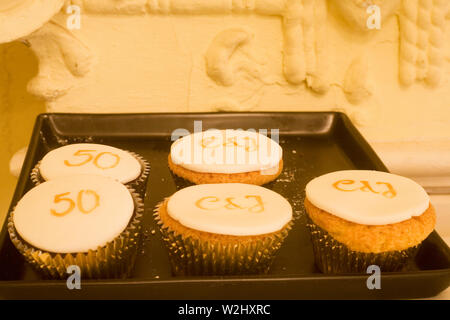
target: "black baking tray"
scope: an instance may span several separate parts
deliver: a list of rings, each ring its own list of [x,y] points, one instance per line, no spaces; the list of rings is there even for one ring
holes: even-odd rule
[[[26,158],[10,208],[33,186],[29,178],[31,169],[47,152],[64,144],[79,142],[93,142],[107,144],[138,153],[148,160],[151,166],[145,203],[144,238],[143,250],[139,254],[132,276],[126,279],[82,280],[81,290],[68,290],[65,281],[44,280],[22,258],[10,242],[5,223],[0,234],[0,298],[27,298],[150,299],[272,299],[417,298],[434,296],[448,287],[450,282],[450,249],[435,231],[425,240],[415,261],[402,272],[381,274],[381,290],[370,290],[366,287],[369,274],[323,275],[315,268],[311,242],[306,228],[303,204],[305,184],[312,178],[333,171],[345,169],[369,169],[388,171],[382,162],[345,115],[341,113],[320,113],[205,113],[175,114],[104,114],[100,115],[78,114],[42,114],[37,119]],[[201,120],[203,131],[210,128],[279,129],[281,145],[284,151],[284,171],[278,179],[267,186],[287,198],[293,206],[296,217],[294,227],[280,250],[269,273],[265,275],[214,277],[176,277],[172,275],[167,253],[152,216],[153,209],[157,203],[177,190],[176,180],[172,176],[167,165],[167,157],[170,149],[172,132],[181,127],[193,133],[194,120]]]

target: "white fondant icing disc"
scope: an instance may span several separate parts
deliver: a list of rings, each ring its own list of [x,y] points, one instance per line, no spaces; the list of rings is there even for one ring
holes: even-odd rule
[[[171,196],[167,204],[167,211],[170,216],[186,227],[200,231],[225,235],[246,236],[266,234],[281,230],[292,218],[292,208],[288,201],[280,195],[268,189],[254,185],[234,183],[224,184],[206,184],[193,186],[180,190]]]
[[[267,170],[277,167],[282,157],[282,149],[278,143],[264,135],[259,133],[241,130],[207,130],[209,131],[195,133],[184,137],[174,142],[171,147],[171,158],[174,164],[179,165],[187,169],[198,172],[213,173],[229,173],[227,174]]]
[[[100,176],[79,175],[68,178],[57,179],[43,183],[28,192],[18,203],[14,211],[13,221],[18,234],[27,242],[35,247],[49,252],[60,253],[70,253],[85,252],[96,249],[117,237],[127,226],[133,214],[134,206],[132,197],[128,189],[122,184],[112,179]]]
[[[127,183],[136,179],[141,174],[142,168],[140,162],[128,152],[110,146],[95,144],[71,144],[56,149],[46,154],[40,165],[40,173],[43,178],[48,181],[57,178],[81,174],[91,174],[100,175],[113,178],[122,183]]]
[[[398,223],[422,214],[429,208],[429,197],[423,188],[415,182],[407,178],[385,172],[361,170],[347,170],[329,173],[314,179],[306,185],[306,197],[313,205],[345,220],[360,224],[371,225],[382,225]]]
[[[9,42],[25,36],[35,31],[47,22],[61,9],[64,4],[65,0],[3,0],[0,4],[0,43],[5,42]]]

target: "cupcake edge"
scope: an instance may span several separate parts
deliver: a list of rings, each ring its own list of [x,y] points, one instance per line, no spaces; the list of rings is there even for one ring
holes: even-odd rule
[[[378,253],[369,253],[354,251],[350,249],[345,245],[337,241],[327,232],[314,223],[308,216],[306,225],[310,232],[314,255],[316,265],[322,273],[329,274],[354,273],[366,273],[368,267],[372,265],[378,266],[382,272],[393,272],[400,271],[413,260],[420,248],[420,244],[403,250],[395,251],[390,251]]]
[[[436,218],[434,207],[430,204],[428,208],[420,216],[414,217],[398,223],[385,225],[363,225],[346,220],[336,216],[316,206],[310,202],[308,198],[305,198],[304,205],[308,217],[318,226],[319,226],[337,241],[347,246],[350,250],[359,252],[370,253],[379,253],[393,251],[401,251],[417,245],[424,241],[434,229]]]
[[[127,186],[133,199],[135,205],[135,209],[133,215],[128,225],[116,238],[95,250],[89,250],[88,252],[72,253],[55,253],[47,252],[32,246],[24,241],[16,231],[13,220],[14,213],[14,209],[10,212],[7,222],[7,227],[10,238],[13,244],[26,261],[32,265],[35,269],[46,277],[52,279],[64,279],[67,275],[67,267],[73,265],[78,266],[81,270],[81,276],[87,279],[114,278],[124,278],[130,275],[133,269],[135,260],[137,255],[141,240],[141,232],[144,209],[144,202],[132,187]]]
[[[283,160],[280,160],[276,174],[261,174],[261,171],[255,171],[239,173],[234,173],[230,174],[226,173],[209,173],[192,171],[174,163],[173,162],[169,153],[168,160],[168,165],[170,170],[173,174],[190,182],[196,184],[226,183],[244,183],[256,185],[263,185],[273,181],[280,175],[283,169]]]
[[[400,271],[410,264],[417,254],[423,241],[416,242],[408,247],[397,250],[390,250],[378,252],[373,252],[353,250],[350,247],[334,238],[330,233],[313,221],[310,210],[317,209],[323,211],[312,204],[305,197],[306,221],[306,225],[310,233],[314,256],[316,265],[322,273],[329,274],[356,273],[366,273],[368,266],[375,265],[379,267],[382,272],[393,272]],[[345,220],[335,217],[339,220]]]
[[[249,274],[268,273],[274,258],[291,229],[293,224],[293,219],[282,229],[276,232],[259,236],[254,239],[244,244],[237,241],[229,241],[229,243],[224,243],[217,239],[201,239],[201,236],[193,238],[191,234],[186,237],[174,230],[161,219],[161,212],[167,208],[168,197],[154,208],[154,218],[159,228],[168,251],[173,271],[175,275],[232,275]],[[199,234],[207,236],[210,233],[193,230]],[[239,239],[239,236],[224,236]]]

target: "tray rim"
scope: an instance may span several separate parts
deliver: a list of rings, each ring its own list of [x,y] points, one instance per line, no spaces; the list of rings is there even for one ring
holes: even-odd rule
[[[345,113],[337,111],[301,112],[281,112],[265,111],[263,112],[197,112],[131,113],[41,113],[36,118],[25,159],[7,214],[8,215],[25,190],[28,179],[28,174],[33,166],[33,160],[40,138],[40,130],[44,122],[58,116],[69,117],[75,116],[80,117],[111,117],[158,116],[171,118],[186,117],[192,118],[199,117],[229,117],[246,115],[252,117],[275,115],[279,116],[292,115],[308,115],[312,116],[320,114],[332,117],[334,126],[340,120],[365,153],[371,158],[376,170],[390,172],[367,141]],[[229,284],[245,282],[275,282],[282,281],[286,282],[307,281],[338,281],[348,279],[364,281],[368,278],[366,274],[341,274],[333,275],[304,273],[298,274],[276,276],[272,275],[268,276],[231,276],[223,277],[219,276],[199,277],[178,277],[171,279],[139,278],[115,279],[83,280],[84,288],[91,288],[99,286],[130,286],[186,283],[205,284]],[[48,287],[57,288],[65,286],[65,281],[57,280],[34,280],[30,281],[20,280],[0,280],[0,289],[18,288],[31,288]],[[406,272],[383,272],[383,278],[393,278],[397,279],[424,276],[447,276],[450,285],[450,268]],[[0,242],[4,237],[8,237],[7,230],[7,220],[5,220],[0,231]],[[432,235],[440,242],[445,245],[450,253],[450,249],[437,232],[433,231]]]

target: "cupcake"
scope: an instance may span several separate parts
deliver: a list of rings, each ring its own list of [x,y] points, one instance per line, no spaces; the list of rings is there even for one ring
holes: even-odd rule
[[[8,231],[13,244],[29,263],[45,276],[53,279],[64,278],[68,267],[73,264],[81,268],[81,278],[109,278],[126,277],[132,270],[139,243],[143,204],[138,195],[122,184],[110,178],[92,175],[80,175],[55,179],[43,183],[27,192],[17,204],[8,219]]]
[[[348,170],[330,173],[314,179],[307,184],[306,191],[305,207],[317,266],[323,273],[365,273],[368,266],[373,265],[379,266],[381,271],[389,272],[402,270],[413,260],[421,244],[434,229],[436,218],[434,209],[430,202],[429,197],[422,187],[410,179],[396,175],[383,172],[360,170]]]
[[[31,177],[32,181],[37,185],[43,182],[63,177],[82,174],[90,174],[99,175],[112,178],[124,184],[128,185],[139,193],[144,197],[149,170],[149,163],[137,154],[106,145],[84,143],[67,145],[53,150],[46,154],[42,160],[37,164],[32,172]]]
[[[278,143],[262,134],[250,131],[236,130],[209,130],[204,132],[198,132],[179,139],[172,144],[168,159],[169,167],[175,175],[195,184],[228,183],[241,183],[261,185],[271,182],[279,176],[283,168],[282,149]]]
[[[254,185],[234,183],[206,184],[188,187],[177,192],[160,204],[155,211],[155,217],[168,250],[174,273],[178,275],[233,275],[267,273],[274,258],[291,228],[292,220],[292,208],[288,201],[278,194],[268,189]]]

